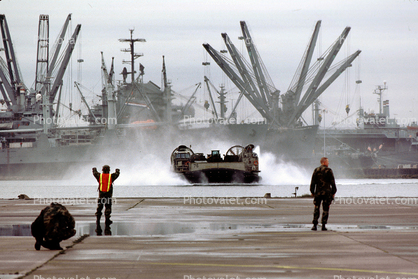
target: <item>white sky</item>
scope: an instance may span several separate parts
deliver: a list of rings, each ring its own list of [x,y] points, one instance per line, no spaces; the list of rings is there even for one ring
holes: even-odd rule
[[[37,33],[39,14],[49,14],[51,43],[54,41],[68,14],[72,12],[73,30],[78,23],[82,24],[80,40],[81,48],[74,51],[73,57],[85,59],[82,65],[82,84],[99,94],[101,85],[100,79],[101,51],[105,53],[106,65],[110,68],[111,58],[115,57],[116,73],[120,73],[123,67],[122,60],[130,58],[119,50],[129,46],[117,40],[121,38],[129,38],[129,28],[135,28],[134,38],[145,38],[148,42],[136,44],[136,51],[146,55],[136,60],[135,68],[141,62],[145,67],[145,81],[151,80],[160,86],[162,58],[165,54],[168,77],[172,82],[174,91],[190,96],[194,89],[182,90],[203,81],[203,75],[208,74],[215,86],[225,82],[228,90],[234,86],[223,77],[218,66],[212,61],[210,68],[205,70],[201,63],[208,58],[201,43],[210,43],[216,50],[225,49],[220,33],[226,32],[239,49],[242,43],[236,38],[241,35],[239,21],[246,21],[262,58],[276,86],[282,93],[286,92],[315,26],[316,20],[322,20],[320,40],[317,47],[325,51],[348,25],[352,28],[349,37],[336,62],[359,49],[363,52],[348,73],[348,82],[344,73],[322,96],[321,100],[328,109],[343,116],[346,103],[351,104],[351,113],[358,109],[360,97],[365,110],[378,110],[376,95],[372,94],[377,85],[382,85],[385,80],[389,89],[382,99],[389,99],[391,116],[398,118],[418,118],[418,87],[417,83],[418,67],[418,0],[392,0],[370,1],[366,0],[340,1],[325,1],[303,0],[289,1],[267,0],[242,0],[238,1],[218,0],[179,0],[175,1],[161,0],[136,1],[132,0],[113,1],[103,0],[36,0],[1,0],[0,13],[5,14],[26,85],[30,87],[35,79]],[[78,68],[75,61],[72,66],[74,79]],[[335,115],[330,113],[326,117],[327,125]],[[310,108],[304,117],[310,122]],[[354,83],[359,78],[364,82],[359,86]]]

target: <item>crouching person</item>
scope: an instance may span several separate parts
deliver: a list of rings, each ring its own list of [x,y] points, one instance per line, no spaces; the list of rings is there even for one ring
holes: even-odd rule
[[[69,239],[70,237],[74,236],[76,232],[74,228],[75,226],[75,222],[73,217],[68,211],[65,206],[58,203],[51,203],[51,205],[44,208],[36,219],[31,226],[31,232],[36,240],[35,247],[36,250],[40,250],[41,245],[42,246],[51,250],[62,250],[60,243],[63,240]]]

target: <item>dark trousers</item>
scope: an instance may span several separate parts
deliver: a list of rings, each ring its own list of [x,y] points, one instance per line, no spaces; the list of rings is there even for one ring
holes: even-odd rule
[[[106,220],[110,220],[110,216],[112,211],[112,193],[110,192],[99,192],[99,196],[97,204],[97,209],[96,214],[98,222],[99,221],[102,214],[103,207],[105,207],[105,212],[104,212]]]
[[[333,199],[332,196],[328,195],[317,195],[319,196],[315,196],[313,202],[315,207],[314,208],[313,219],[312,223],[316,225],[318,224],[318,220],[320,215],[320,211],[321,201],[322,203],[323,210],[322,215],[322,223],[324,226],[327,222],[329,214],[329,209]]]

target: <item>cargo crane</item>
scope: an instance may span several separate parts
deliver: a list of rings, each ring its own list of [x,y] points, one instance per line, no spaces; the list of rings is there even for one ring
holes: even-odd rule
[[[23,126],[31,126],[21,129],[38,128],[43,125],[43,130],[46,134],[52,126],[52,121],[46,121],[47,125],[36,124],[33,118],[42,116],[45,119],[51,119],[58,115],[60,101],[58,97],[55,113],[52,106],[62,85],[64,75],[74,49],[81,26],[79,23],[76,27],[63,52],[61,49],[68,26],[71,19],[71,14],[69,14],[59,35],[50,56],[49,45],[49,19],[48,15],[40,15],[39,19],[38,36],[38,43],[36,69],[35,89],[30,91],[24,83],[19,68],[15,54],[11,37],[5,15],[0,15],[0,25],[4,54],[4,58],[0,55],[0,88],[3,98],[8,108],[8,115],[0,118],[4,121],[14,122],[18,120],[23,120],[30,124]],[[12,126],[16,128],[20,126],[20,122]]]
[[[347,37],[351,27],[346,27],[342,33],[327,51],[310,67],[321,24],[321,20],[317,22],[313,34],[302,59],[289,88],[285,94],[280,95],[280,91],[274,85],[258,52],[245,21],[240,21],[242,36],[238,38],[244,40],[250,62],[247,61],[234,45],[226,33],[222,33],[222,37],[231,57],[230,59],[221,51],[217,51],[208,44],[202,44],[212,58],[241,92],[235,107],[237,106],[242,96],[245,96],[263,117],[269,122],[272,129],[289,128],[293,128],[301,126],[301,118],[303,113],[336,79],[354,61],[361,51],[359,50],[354,53],[335,65],[331,66],[342,45]],[[330,76],[325,80],[323,79],[327,76]]]
[[[0,78],[0,90],[2,94],[4,100],[7,105],[8,109],[12,110],[14,113],[23,112],[24,108],[25,94],[26,89],[23,84],[20,72],[18,66],[14,50],[12,41],[7,22],[5,15],[1,14],[0,17],[0,26],[3,45],[3,49],[5,60],[1,57]]]

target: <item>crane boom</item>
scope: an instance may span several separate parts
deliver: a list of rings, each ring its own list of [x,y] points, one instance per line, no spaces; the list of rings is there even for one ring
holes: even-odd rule
[[[302,99],[299,103],[291,117],[288,124],[289,125],[301,116],[304,110],[303,108],[307,107],[314,101],[313,97],[321,82],[328,70],[334,60],[346,38],[351,28],[347,26],[342,33],[337,39],[334,44],[331,50],[326,57],[324,62],[320,68],[317,74],[310,85]]]
[[[54,46],[55,48],[52,52],[52,58],[49,67],[49,71],[47,76],[49,77],[52,75],[52,71],[54,71],[56,62],[58,58],[61,48],[63,44],[65,35],[67,31],[69,23],[71,20],[71,14],[68,14],[68,15],[65,21],[60,34],[58,37],[56,42]]]
[[[61,64],[59,69],[58,70],[57,75],[55,79],[49,95],[49,103],[53,103],[54,100],[59,87],[62,82],[62,79],[65,73],[65,71],[67,67],[76,43],[79,32],[80,32],[81,26],[79,23],[76,27],[74,32],[71,38],[68,43],[67,47],[65,51],[64,57]]]
[[[245,21],[241,21],[240,23],[243,36],[245,40],[245,44],[248,52],[255,76],[257,80],[259,88],[263,100],[267,105],[270,100],[270,94],[267,82],[265,76],[263,72],[264,65],[262,65],[262,61],[258,54],[258,52],[254,44]]]
[[[218,119],[218,115],[217,111],[212,95],[210,88],[209,84],[210,85],[215,89],[215,90],[218,94],[219,94],[219,93],[210,81],[206,76],[204,76],[204,80],[207,86],[207,87],[209,94],[209,95],[213,109],[216,119]]]
[[[38,91],[42,88],[44,80],[45,80],[46,76],[45,76],[48,72],[49,64],[48,66],[49,60],[49,15],[39,15],[38,33],[37,54],[35,85],[35,90]]]
[[[234,71],[222,57],[219,53],[208,44],[203,44],[204,47],[209,54],[215,61],[218,65],[230,79],[244,95],[260,113],[264,117],[270,121],[273,121],[273,117],[265,106],[265,104],[261,104],[258,100],[254,98],[253,94],[251,94],[251,88],[246,84],[244,82]]]
[[[48,70],[45,77],[44,78],[43,83],[45,82],[45,79],[50,80],[52,80],[52,75],[55,70],[56,63],[58,59],[62,45],[63,45],[65,35],[68,28],[69,22],[71,19],[71,14],[69,14],[66,19],[62,28],[60,35],[58,36],[52,52],[52,58],[48,66]],[[47,84],[43,84],[43,85],[40,90],[42,95],[44,95],[47,90]]]
[[[257,99],[262,102],[264,102],[248,70],[235,46],[231,41],[229,37],[226,33],[222,33],[222,36],[229,52],[240,74],[243,79],[244,83],[249,85],[251,89],[251,92],[255,92],[254,93],[253,97]]]
[[[321,21],[317,21],[310,43],[306,52],[305,58],[303,64],[303,65],[297,85],[295,93],[295,100],[296,104],[299,102],[301,93],[302,90],[306,80],[306,78],[312,58],[319,32],[320,31]]]
[[[0,68],[0,74],[1,82],[5,88],[1,92],[6,91],[8,98],[11,102],[13,107],[18,104],[17,99],[20,92],[18,92],[18,86],[21,82],[21,78],[19,72],[17,62],[15,55],[12,41],[6,18],[4,14],[0,14],[0,26],[3,45],[3,49],[5,56],[6,63],[8,72],[8,79],[4,72]]]

